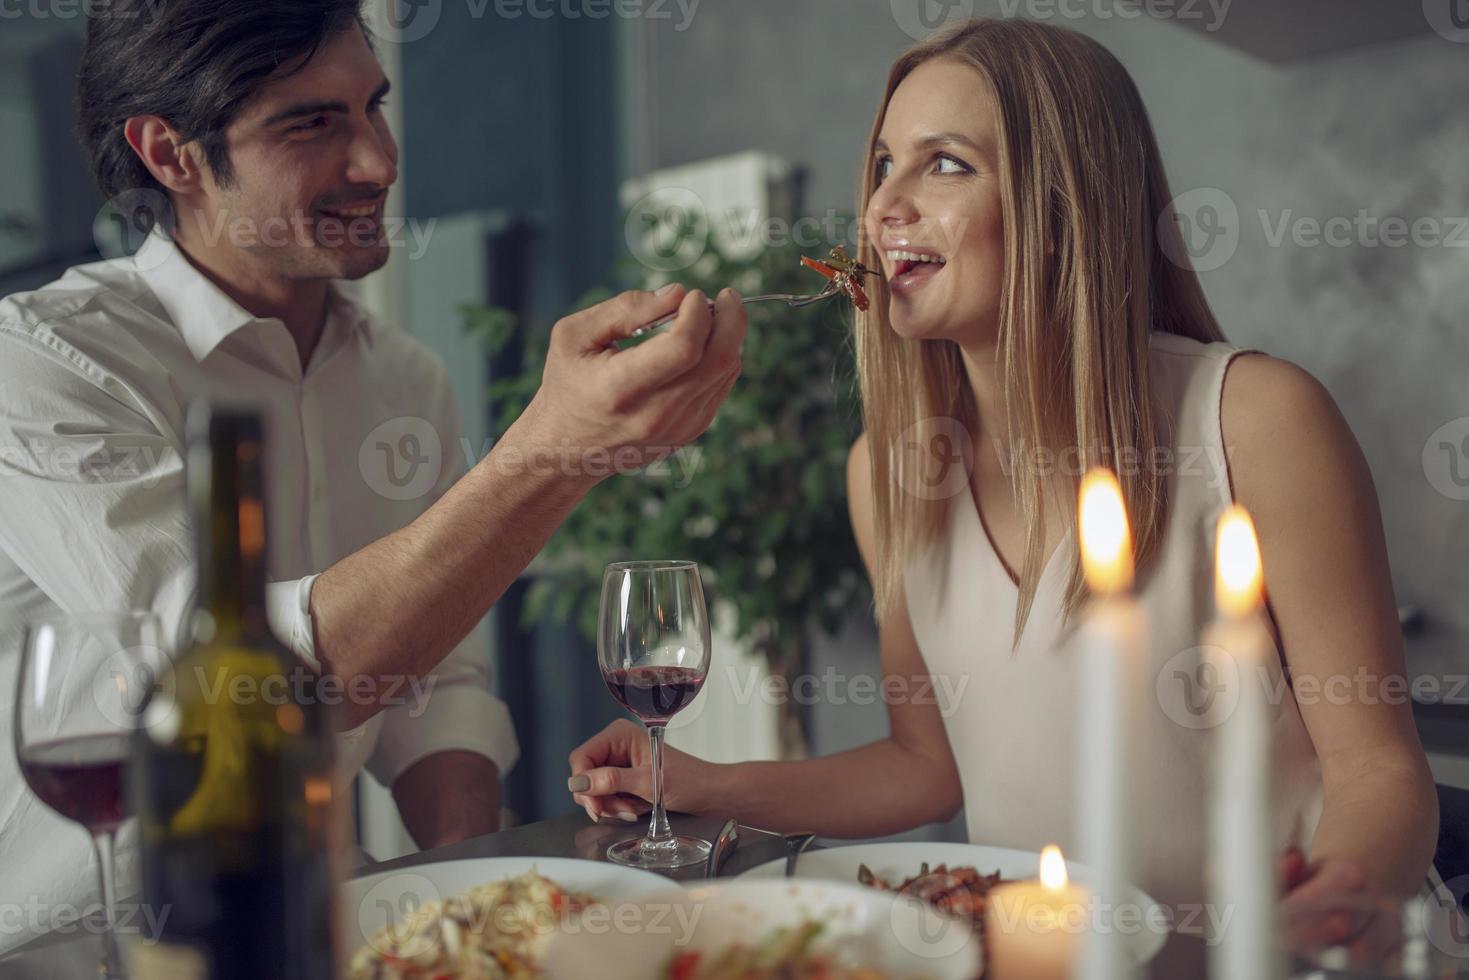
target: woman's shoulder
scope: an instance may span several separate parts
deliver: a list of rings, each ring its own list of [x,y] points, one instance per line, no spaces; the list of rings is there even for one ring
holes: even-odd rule
[[[1156,332],[1150,337],[1150,363],[1154,376],[1166,381],[1173,376],[1196,377],[1216,388],[1221,412],[1247,419],[1259,417],[1265,419],[1293,410],[1320,412],[1328,405],[1334,408],[1334,402],[1324,386],[1301,366],[1253,348],[1240,346],[1222,340],[1207,342],[1180,335]]]
[[[1380,532],[1380,517],[1370,468],[1354,434],[1327,388],[1306,370],[1287,360],[1258,353],[1233,359],[1223,383],[1220,404],[1220,428],[1233,501],[1247,508],[1255,519],[1266,552],[1295,548],[1309,549],[1318,536],[1334,528],[1359,528],[1368,535],[1374,523]]]
[[[1169,423],[1172,442],[1180,446],[1201,446],[1228,469],[1230,486],[1240,497],[1252,497],[1251,489],[1273,496],[1280,482],[1269,474],[1290,474],[1298,484],[1314,485],[1321,474],[1359,470],[1360,448],[1326,387],[1301,366],[1258,350],[1221,341],[1207,342],[1170,334],[1156,334],[1150,347],[1150,383],[1157,407]]]
[[[1328,388],[1306,370],[1293,362],[1256,351],[1232,359],[1222,382],[1219,413],[1222,439],[1232,467],[1241,467],[1254,472],[1294,472],[1309,481],[1312,475],[1339,469],[1345,456],[1360,457],[1360,449]]]

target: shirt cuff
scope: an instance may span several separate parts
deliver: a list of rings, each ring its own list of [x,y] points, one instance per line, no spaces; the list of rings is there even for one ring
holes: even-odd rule
[[[334,745],[334,784],[340,789],[350,785],[374,750],[381,726],[381,717],[375,716],[356,728],[336,734]]]
[[[309,604],[311,589],[318,575],[310,575],[298,580],[268,584],[266,592],[267,615],[272,629],[278,638],[314,670],[320,671],[321,667],[315,651],[314,631]]]
[[[428,708],[414,703],[397,706],[384,712],[384,730],[367,768],[382,785],[390,788],[401,775],[422,759],[441,752],[459,750],[480,754],[496,764],[503,779],[518,759],[520,748],[507,706],[485,688],[467,684],[446,684],[427,693]]]

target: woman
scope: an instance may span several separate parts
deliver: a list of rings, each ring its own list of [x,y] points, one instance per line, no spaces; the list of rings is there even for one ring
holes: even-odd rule
[[[1137,763],[1141,885],[1173,907],[1201,902],[1210,731],[1190,722],[1195,692],[1175,677],[1194,677],[1199,633],[1212,614],[1214,519],[1233,500],[1252,511],[1261,541],[1271,625],[1293,684],[1275,686],[1276,830],[1285,886],[1299,902],[1326,891],[1365,889],[1410,895],[1428,874],[1438,824],[1434,788],[1407,704],[1374,686],[1405,671],[1376,494],[1361,452],[1326,390],[1296,365],[1226,346],[1193,271],[1169,260],[1182,254],[1156,140],[1133,82],[1112,55],[1082,35],[1032,22],[978,20],[916,47],[896,62],[874,125],[862,197],[864,261],[884,279],[856,334],[867,433],[852,448],[848,471],[851,520],[877,594],[883,671],[901,680],[931,673],[971,680],[952,704],[889,700],[890,735],[854,751],[807,761],[716,766],[670,751],[668,807],[835,837],[873,837],[952,817],[963,804],[973,842],[1031,849],[1071,839],[1074,671],[1069,628],[1084,595],[1074,528],[1078,477],[1093,464],[1113,468],[1127,497],[1151,639],[1146,753]],[[571,789],[590,814],[630,815],[650,790],[642,729],[619,722],[573,753]],[[967,464],[957,482],[935,464],[956,444]]]

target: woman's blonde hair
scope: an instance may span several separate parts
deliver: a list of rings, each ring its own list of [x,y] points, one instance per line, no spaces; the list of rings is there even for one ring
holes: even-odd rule
[[[1126,500],[1140,575],[1160,547],[1167,514],[1167,467],[1155,465],[1155,450],[1172,446],[1149,398],[1149,331],[1170,332],[1206,342],[1224,339],[1193,270],[1168,258],[1186,255],[1173,218],[1171,196],[1155,138],[1139,93],[1124,67],[1103,46],[1073,31],[1028,21],[975,19],[919,44],[895,62],[873,126],[857,211],[864,215],[877,186],[874,151],[893,92],[916,67],[935,58],[977,69],[995,100],[1005,259],[998,323],[997,372],[1008,415],[1011,487],[1024,517],[1025,543],[1013,640],[1018,646],[1044,565],[1046,474],[1023,462],[1041,451],[1078,462],[1059,474],[1075,495],[1082,473],[1097,464],[1116,471]],[[877,607],[879,616],[901,591],[903,566],[944,531],[954,497],[933,499],[922,491],[913,456],[956,419],[971,437],[983,429],[956,342],[944,340],[905,340],[892,331],[884,282],[869,312],[857,319],[856,355],[870,455],[877,539]],[[1079,556],[1073,547],[1065,611],[1069,620],[1086,594]],[[864,221],[860,261],[873,269],[881,266]],[[1075,506],[1060,509],[1074,530]]]

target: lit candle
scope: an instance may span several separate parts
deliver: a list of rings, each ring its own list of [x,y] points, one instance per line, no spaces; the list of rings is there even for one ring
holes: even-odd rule
[[[1066,980],[1072,975],[1083,933],[1088,927],[1091,891],[1069,881],[1061,849],[1048,845],[1041,854],[1039,881],[1015,881],[994,887],[988,894],[985,913],[984,946],[987,963],[986,980]]]
[[[1261,615],[1263,574],[1253,521],[1242,507],[1234,506],[1220,518],[1217,529],[1216,600],[1220,616],[1205,631],[1202,645],[1224,689],[1237,691],[1237,698],[1216,698],[1216,765],[1210,827],[1210,896],[1215,915],[1225,924],[1210,951],[1210,977],[1222,980],[1272,980],[1279,975],[1275,927],[1276,898],[1270,804],[1271,736],[1266,689],[1261,676],[1276,648]]]
[[[1141,611],[1129,593],[1133,582],[1133,560],[1130,530],[1120,488],[1112,472],[1098,468],[1088,472],[1081,486],[1078,521],[1083,569],[1093,599],[1078,630],[1077,739],[1074,814],[1078,859],[1092,868],[1091,887],[1099,903],[1092,929],[1086,937],[1077,975],[1086,980],[1118,980],[1134,973],[1125,934],[1116,927],[1116,910],[1128,901],[1132,882],[1131,765],[1141,747],[1137,729],[1142,707],[1146,635]]]

